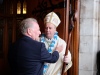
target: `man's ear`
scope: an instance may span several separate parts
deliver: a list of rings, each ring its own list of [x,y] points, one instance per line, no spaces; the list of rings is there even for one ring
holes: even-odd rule
[[[55,29],[55,34],[56,32],[56,27]]]
[[[56,29],[55,32],[56,34]]]
[[[31,33],[31,29],[29,27],[27,30],[27,34],[29,35],[33,35]]]

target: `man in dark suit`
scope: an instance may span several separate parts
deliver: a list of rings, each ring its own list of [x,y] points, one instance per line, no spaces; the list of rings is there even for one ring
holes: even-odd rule
[[[37,20],[33,18],[28,18],[24,20],[23,20],[20,25],[20,29],[22,34],[23,34],[23,37],[18,40],[10,46],[8,54],[8,59],[10,66],[11,70],[11,74],[14,75],[43,75],[43,70],[44,62],[53,63],[54,63],[58,60],[59,56],[59,52],[61,52],[63,47],[61,46],[58,47],[58,45],[55,50],[52,54],[47,51],[44,44],[40,42],[38,42],[39,38],[40,33],[41,34],[39,26]]]

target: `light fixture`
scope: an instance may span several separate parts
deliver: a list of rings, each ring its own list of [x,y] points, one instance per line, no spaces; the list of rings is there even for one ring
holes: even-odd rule
[[[17,14],[21,14],[21,3],[22,2],[18,1],[17,6]]]
[[[26,14],[27,12],[27,5],[25,0],[24,0],[23,5],[23,14]]]

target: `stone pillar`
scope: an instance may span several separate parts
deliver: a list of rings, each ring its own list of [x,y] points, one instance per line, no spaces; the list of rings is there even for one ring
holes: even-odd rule
[[[99,8],[100,10],[99,6],[100,0],[81,0],[81,7],[80,22],[80,40],[79,55],[79,75],[96,75],[96,56],[98,49],[98,34],[99,18]]]

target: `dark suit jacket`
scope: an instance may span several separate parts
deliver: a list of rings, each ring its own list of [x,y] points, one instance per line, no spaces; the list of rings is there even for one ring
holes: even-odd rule
[[[58,60],[59,56],[59,53],[56,51],[55,50],[52,54],[48,53],[48,51],[46,49],[44,44],[40,42],[38,42],[34,40],[33,40],[29,37],[25,36],[23,37],[12,45],[9,50],[8,55],[8,60],[11,68],[12,74],[13,75],[43,75],[43,68],[44,62],[53,63],[54,63]]]

